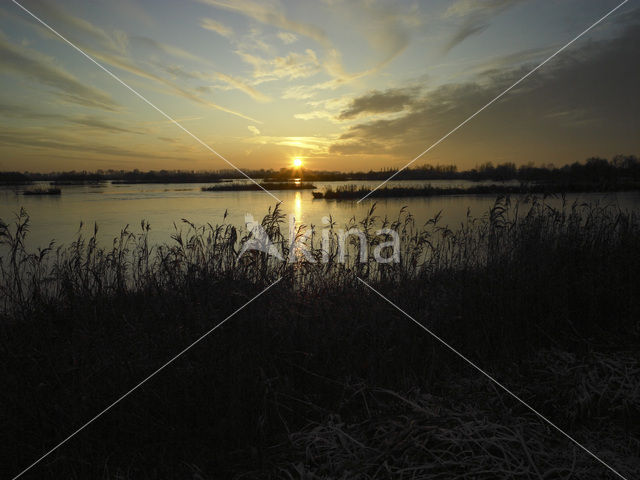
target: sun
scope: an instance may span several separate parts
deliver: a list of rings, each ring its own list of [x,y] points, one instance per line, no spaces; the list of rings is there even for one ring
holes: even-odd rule
[[[293,160],[293,166],[297,168],[301,167],[303,162],[302,163],[302,159],[299,157],[295,157]]]

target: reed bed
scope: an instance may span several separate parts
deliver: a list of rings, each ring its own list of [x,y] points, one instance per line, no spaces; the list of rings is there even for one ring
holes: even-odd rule
[[[253,183],[230,183],[200,188],[204,191],[258,191],[263,189],[276,191],[287,190],[307,190],[314,189],[317,187],[311,183],[305,182],[299,182],[288,181],[284,182],[263,182],[259,184]]]
[[[61,193],[61,189],[59,188],[47,188],[39,187],[41,188],[36,188],[25,190],[23,191],[23,195],[28,195],[26,196],[33,195],[60,195]]]
[[[253,234],[228,224],[196,225],[184,219],[166,244],[151,244],[146,221],[134,230],[127,227],[108,246],[98,243],[97,225],[70,244],[31,251],[26,246],[31,221],[25,211],[0,224],[0,352],[3,386],[0,395],[3,448],[0,471],[16,473],[276,279],[280,282],[193,349],[38,466],[34,476],[48,478],[455,478],[614,478],[605,469],[496,388],[358,282],[356,276],[366,280],[585,444],[630,478],[640,467],[640,357],[637,346],[640,339],[640,224],[636,213],[596,204],[565,203],[553,208],[545,199],[524,198],[516,203],[501,197],[486,214],[453,227],[442,224],[439,215],[421,223],[403,208],[394,218],[378,217],[374,206],[365,217],[341,227],[363,230],[371,247],[386,239],[375,232],[384,226],[398,231],[401,242],[400,263],[375,264],[369,247],[366,262],[360,263],[361,244],[350,236],[344,264],[338,260],[339,226],[330,221],[328,250],[323,250],[320,230],[307,238],[310,257],[298,256],[290,263],[254,250],[238,255]],[[282,211],[277,205],[260,222],[281,256],[288,259],[292,247]],[[299,241],[311,226],[298,226],[295,236]]]
[[[640,183],[634,182],[604,183],[551,183],[522,183],[518,185],[479,185],[467,187],[435,187],[430,184],[416,187],[388,186],[373,190],[369,187],[352,184],[340,186],[335,189],[329,187],[324,191],[316,191],[312,192],[314,199],[339,200],[358,200],[366,196],[373,199],[378,198],[424,197],[441,196],[476,195],[540,195],[546,195],[568,193],[625,191],[634,191],[640,189]]]

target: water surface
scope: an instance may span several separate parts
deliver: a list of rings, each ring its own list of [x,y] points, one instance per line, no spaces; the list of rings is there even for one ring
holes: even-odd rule
[[[263,191],[217,192],[202,192],[201,187],[208,184],[150,184],[116,185],[107,182],[99,185],[83,185],[61,186],[62,196],[23,196],[21,192],[25,187],[0,187],[0,219],[7,222],[24,206],[31,218],[30,247],[45,247],[51,239],[58,244],[68,243],[74,239],[82,221],[86,233],[92,232],[94,222],[99,225],[99,242],[108,242],[128,224],[131,231],[140,231],[140,221],[145,220],[151,224],[151,240],[155,242],[167,241],[174,230],[174,223],[179,226],[183,217],[197,224],[229,222],[237,226],[244,226],[245,214],[249,213],[259,219],[277,202]],[[322,216],[331,215],[340,227],[354,217],[363,218],[375,202],[377,215],[395,217],[404,205],[420,224],[442,211],[442,225],[457,226],[465,219],[468,211],[476,217],[485,214],[495,201],[496,195],[468,195],[433,197],[368,199],[359,204],[354,200],[313,200],[311,190],[274,192],[283,202],[283,213],[295,215],[297,223],[321,225]],[[566,196],[570,202],[575,200],[608,204],[628,210],[640,208],[640,192],[619,192],[604,194],[577,194]],[[483,183],[460,180],[394,181],[392,186],[412,186],[428,184],[441,187],[466,187]],[[346,182],[313,182],[321,190],[329,187],[336,188]],[[375,187],[379,181],[351,181],[345,183]],[[560,199],[548,199],[549,204],[560,205]]]

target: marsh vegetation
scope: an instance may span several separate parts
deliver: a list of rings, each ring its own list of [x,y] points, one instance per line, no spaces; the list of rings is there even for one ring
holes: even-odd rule
[[[210,186],[204,186],[200,189],[205,192],[228,191],[258,191],[264,189],[271,191],[292,190],[308,190],[315,189],[316,186],[307,182],[300,182],[286,181],[284,182],[264,182],[258,183],[250,182],[239,184],[241,183],[228,183],[220,185]]]
[[[371,198],[388,198],[421,197],[462,195],[546,195],[568,193],[582,193],[628,191],[640,190],[640,183],[626,182],[628,183],[604,184],[577,183],[569,184],[545,184],[495,185],[474,185],[467,187],[439,187],[430,185],[418,186],[384,186],[375,190],[368,186],[362,186],[350,184],[346,185],[341,185],[335,188],[329,187],[322,191],[316,191],[312,192],[315,199],[338,200],[359,200],[364,197]]]
[[[314,261],[282,262],[261,252],[237,253],[252,234],[228,224],[196,225],[184,219],[164,245],[149,244],[149,224],[124,228],[109,246],[97,243],[97,227],[81,232],[72,244],[29,251],[26,246],[30,225],[26,211],[0,223],[0,313],[3,385],[0,395],[3,445],[2,472],[16,473],[276,279],[281,281],[210,336],[39,465],[33,474],[40,478],[415,478],[501,478],[613,478],[611,473],[484,378],[356,280],[361,277],[478,364],[629,478],[640,469],[640,322],[640,220],[637,214],[595,204],[564,203],[555,209],[543,199],[498,200],[486,214],[453,226],[442,225],[439,216],[421,223],[404,209],[393,218],[379,218],[374,207],[365,218],[351,220],[374,246],[382,238],[375,233],[385,225],[398,231],[401,241],[400,262],[377,265],[357,261],[360,245],[354,236],[346,263],[337,262],[337,224],[326,225],[332,240],[326,263],[315,236],[308,242]],[[275,206],[260,223],[285,259],[291,247],[282,212]]]

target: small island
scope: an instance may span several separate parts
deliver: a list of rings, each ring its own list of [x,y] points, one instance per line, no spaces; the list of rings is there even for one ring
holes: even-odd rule
[[[61,195],[61,188],[44,188],[40,187],[40,188],[31,189],[23,191],[23,195],[30,196],[54,195]]]
[[[201,188],[202,192],[233,191],[256,191],[264,189],[272,191],[277,190],[312,190],[317,188],[316,186],[310,183],[280,182],[264,182],[262,183],[245,183],[241,184],[235,183],[227,183],[229,184],[210,186]]]
[[[480,185],[468,187],[435,187],[430,185],[418,186],[392,186],[387,186],[376,189],[364,186],[350,185],[339,186],[335,190],[330,187],[323,191],[312,191],[313,199],[338,200],[358,200],[365,197],[372,198],[432,197],[439,196],[470,195],[541,195],[567,193],[612,192],[640,190],[640,182],[624,182],[622,183],[549,183],[510,185]]]

